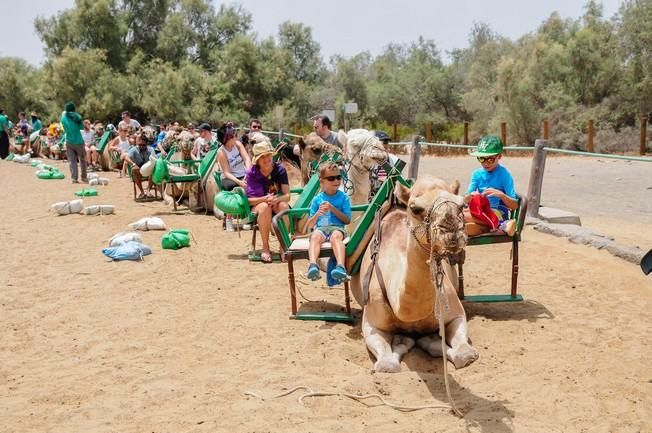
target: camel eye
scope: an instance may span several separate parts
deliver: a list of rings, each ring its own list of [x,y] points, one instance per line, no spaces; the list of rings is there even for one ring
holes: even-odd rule
[[[414,203],[411,203],[409,206],[411,212],[416,216],[421,216],[425,212],[425,208]]]

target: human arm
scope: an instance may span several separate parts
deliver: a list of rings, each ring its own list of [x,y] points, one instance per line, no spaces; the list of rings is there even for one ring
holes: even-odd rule
[[[316,196],[311,202],[309,214],[309,218],[306,223],[306,229],[311,229],[316,223],[319,217],[323,215],[326,211],[319,206],[323,203],[319,197],[321,196]]]
[[[518,206],[517,200],[509,196],[502,191],[495,188],[488,188],[483,191],[482,195],[489,197],[496,197],[500,199],[504,203],[507,208],[511,210],[515,210]]]
[[[239,140],[235,143],[239,150],[239,152],[243,160],[245,167],[245,169],[249,169],[251,165],[251,161],[249,155],[244,146]]]

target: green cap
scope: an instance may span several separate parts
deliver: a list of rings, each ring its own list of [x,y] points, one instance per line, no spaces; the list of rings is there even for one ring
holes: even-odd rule
[[[488,135],[481,138],[476,148],[470,155],[478,157],[497,155],[503,152],[503,144],[500,138],[492,135]]]

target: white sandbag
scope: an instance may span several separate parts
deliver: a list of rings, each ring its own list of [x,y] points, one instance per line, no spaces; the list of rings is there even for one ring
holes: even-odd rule
[[[65,215],[75,213],[80,213],[83,208],[83,199],[77,199],[75,200],[58,202],[52,205],[51,209],[55,211],[60,215]]]
[[[95,179],[99,178],[99,175],[96,173],[88,173],[87,177],[89,180],[90,181],[91,179]]]
[[[14,156],[13,161],[19,163],[24,163],[22,164],[30,163],[30,161],[31,157],[29,153],[27,153],[23,155],[18,155]]]
[[[170,176],[181,176],[187,174],[186,170],[180,167],[170,164],[168,164],[168,168]]]
[[[140,172],[142,176],[147,177],[151,176],[154,170],[155,166],[156,157],[152,156],[151,155],[149,161],[144,164],[140,167]]]
[[[86,215],[106,215],[113,214],[116,206],[110,205],[93,205],[84,208],[82,213]]]
[[[89,179],[89,185],[91,186],[104,185],[108,185],[109,183],[109,179],[106,178],[96,177],[95,178]]]
[[[144,231],[153,230],[165,230],[166,228],[165,224],[161,218],[157,217],[145,217],[133,223],[129,224],[129,227],[135,230],[140,230]]]
[[[109,247],[119,246],[131,241],[140,242],[142,243],[142,238],[140,234],[133,232],[120,232],[115,235],[109,240]]]

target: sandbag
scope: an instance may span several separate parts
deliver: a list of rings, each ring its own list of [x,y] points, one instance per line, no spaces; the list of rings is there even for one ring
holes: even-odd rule
[[[152,175],[152,182],[157,185],[169,179],[169,170],[167,162],[162,158],[161,158],[156,160],[156,161]]]
[[[248,215],[249,204],[245,197],[239,193],[234,191],[221,191],[214,197],[214,203],[216,207],[226,214],[236,216],[243,218]]]
[[[14,156],[13,161],[17,163],[21,163],[25,164],[30,162],[31,157],[29,153],[25,153],[27,154],[20,155],[16,155]]]
[[[75,200],[58,202],[52,205],[51,209],[55,211],[60,215],[65,215],[73,213],[81,213],[83,206],[83,199],[77,199]]]
[[[34,144],[39,137],[40,135],[40,130],[34,130],[30,135],[29,140],[31,144]]]
[[[190,246],[190,232],[186,229],[172,229],[162,237],[161,241],[161,245],[163,249],[171,249],[176,250],[181,248]]]
[[[83,188],[83,189],[74,193],[75,195],[83,197],[90,196],[97,196],[98,194],[97,190],[90,188]]]
[[[14,159],[15,155],[16,154],[12,152],[10,153],[9,153],[7,157],[4,159],[7,161],[12,161]]]
[[[41,169],[36,172],[36,176],[41,179],[64,179],[65,175],[57,169],[53,167],[47,165],[43,165]]]
[[[132,241],[138,242],[142,242],[142,238],[140,234],[132,232],[120,232],[115,235],[109,240],[109,247],[113,247],[125,244],[126,243]]]
[[[165,224],[161,218],[157,217],[144,217],[137,221],[129,224],[129,227],[135,230],[147,231],[150,230],[165,230]]]
[[[115,247],[110,247],[102,249],[102,253],[114,261],[129,260],[141,260],[145,256],[151,254],[151,248],[139,242],[130,241]]]
[[[151,155],[148,161],[140,167],[140,171],[141,175],[145,177],[149,177],[153,173],[157,159],[154,155]]]
[[[95,179],[99,178],[99,175],[96,173],[88,173],[87,177],[89,180],[90,181],[91,179]]]
[[[42,161],[38,159],[32,159],[30,163],[32,167],[36,167],[40,168],[44,165]]]
[[[110,205],[93,205],[84,208],[82,213],[86,215],[106,215],[113,214],[116,206]]]
[[[89,186],[106,185],[110,184],[109,183],[109,179],[105,178],[95,177],[96,178],[89,179]]]

